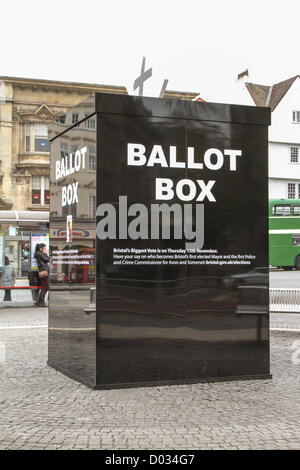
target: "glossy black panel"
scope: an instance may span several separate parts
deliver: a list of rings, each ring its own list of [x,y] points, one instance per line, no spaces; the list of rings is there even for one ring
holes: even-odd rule
[[[48,364],[93,387],[96,383],[95,373],[96,339],[95,341],[96,323],[95,307],[90,309],[91,289],[95,288],[96,264],[95,229],[96,191],[96,116],[82,122],[68,131],[75,114],[81,120],[94,111],[94,97],[91,97],[67,113],[64,124],[57,122],[52,125],[50,130],[51,146],[51,170],[50,231],[50,297],[49,320],[49,351]],[[76,151],[86,148],[84,165],[79,165],[79,157],[75,160]],[[60,163],[60,170],[63,161],[65,172],[71,172],[64,177],[57,177],[56,162]],[[71,239],[67,239],[67,216],[72,216]],[[65,194],[67,203],[63,206],[62,191],[68,187],[72,188],[73,193]]]
[[[179,383],[230,378],[269,377],[268,254],[267,207],[267,126],[270,121],[270,110],[262,108],[109,95],[96,95],[97,131],[97,173],[87,174],[85,170],[77,173],[79,201],[85,201],[85,211],[73,217],[73,228],[84,229],[90,234],[86,240],[58,241],[56,235],[66,224],[66,212],[62,213],[58,196],[63,186],[73,181],[71,176],[56,182],[54,163],[66,140],[81,142],[79,147],[95,145],[89,125],[83,123],[57,138],[52,142],[51,245],[53,255],[55,250],[77,249],[79,255],[96,255],[96,268],[92,257],[85,275],[69,264],[52,273],[49,342],[49,363],[78,380],[96,388],[119,387],[160,383]],[[152,230],[155,207],[162,205],[176,207],[177,218],[160,219],[159,236]],[[128,144],[139,144],[142,156],[139,165],[128,165]],[[162,199],[157,184],[162,177],[173,187],[169,199]],[[96,273],[96,309],[87,304]],[[97,218],[89,210],[90,199],[96,194]],[[186,240],[187,229],[197,231],[196,239]],[[92,100],[88,101],[78,107],[91,107],[85,114],[92,113]],[[200,206],[204,211],[204,229],[198,212]],[[94,168],[92,155],[88,165]],[[157,157],[149,163],[150,154]],[[69,213],[76,211],[71,203]]]
[[[215,122],[217,117],[218,122],[222,122],[246,124],[270,125],[270,108],[213,103],[167,99],[155,99],[146,97],[142,98],[134,96],[126,96],[102,94],[96,94],[96,112],[108,114],[126,115],[150,117],[160,117],[173,119],[178,118],[192,120],[211,121]]]
[[[114,249],[175,249],[184,248],[184,240],[143,240],[98,240],[97,245],[98,260],[97,271],[99,275],[97,289],[97,384],[112,384],[174,380],[183,377],[176,364],[178,356],[173,349],[177,349],[177,338],[181,343],[181,333],[177,330],[184,328],[182,313],[186,311],[186,301],[187,285],[186,266],[140,265],[112,265],[112,254]],[[150,212],[150,205],[156,203],[154,182],[156,177],[167,177],[178,181],[186,172],[168,168],[127,165],[127,142],[142,142],[148,155],[155,143],[167,146],[170,142],[181,149],[185,149],[185,126],[183,121],[169,119],[103,115],[98,118],[98,169],[98,203],[109,202],[113,203],[118,213],[118,201],[120,195],[127,195],[128,208],[135,203],[144,204]],[[176,197],[172,202],[180,202]],[[150,232],[150,218],[148,222]],[[134,219],[129,217],[128,222]]]
[[[267,205],[268,196],[267,179],[268,170],[267,145],[267,126],[262,126],[219,122],[216,115],[216,122],[191,121],[187,122],[187,146],[196,148],[199,162],[206,149],[215,148],[224,152],[224,165],[216,171],[205,167],[201,170],[188,170],[187,177],[193,179],[216,180],[213,188],[214,202],[205,202],[205,233],[203,250],[213,250],[217,252],[209,262],[248,263],[250,264],[228,264],[188,265],[188,306],[187,313],[194,322],[202,348],[200,361],[204,376],[226,376],[257,375],[269,372],[269,343],[268,294],[269,290],[268,257],[268,228]],[[229,156],[225,154],[228,149],[242,149],[242,155],[236,157],[235,170]]]
[[[269,376],[268,272],[264,271],[258,282],[251,280],[251,273],[261,267],[268,268],[267,208],[267,127],[269,111],[248,107],[193,103],[123,97],[121,101],[102,95],[96,103],[98,114],[98,185],[97,204],[112,203],[118,215],[119,195],[126,195],[128,207],[134,203],[144,204],[150,212],[150,205],[157,203],[180,204],[183,210],[183,202],[176,195],[169,201],[155,200],[155,178],[169,178],[176,185],[181,179],[202,180],[206,186],[210,180],[215,181],[212,192],[216,202],[204,199],[205,221],[204,251],[214,250],[227,261],[243,262],[241,257],[250,256],[249,264],[213,264],[213,259],[207,264],[190,264],[178,264],[154,266],[113,264],[113,250],[150,249],[185,249],[185,240],[119,240],[97,240],[97,383],[98,387],[119,384],[181,382],[226,377]],[[145,148],[145,155],[149,157],[154,145],[161,145],[168,163],[170,146],[176,147],[177,161],[187,163],[187,147],[195,147],[194,161],[201,163],[206,149],[233,150],[241,150],[243,155],[231,160],[229,155],[225,156],[222,168],[215,170],[204,167],[200,170],[156,165],[131,166],[127,164],[127,146],[129,142],[142,144]],[[172,113],[186,119],[171,119]],[[216,158],[212,157],[212,166],[216,165]],[[228,122],[233,115],[236,123]]]

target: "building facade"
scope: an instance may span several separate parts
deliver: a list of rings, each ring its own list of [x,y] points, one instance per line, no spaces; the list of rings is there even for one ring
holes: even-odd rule
[[[266,86],[250,83],[246,83],[246,87],[254,102],[258,106],[267,106],[271,108],[272,114],[272,122],[269,128],[269,199],[292,198],[290,199],[300,198],[300,80],[300,76],[298,75],[272,86]]]
[[[53,121],[64,121],[64,117],[68,110],[93,92],[128,94],[125,87],[49,81],[22,78],[0,77],[0,238],[1,250],[0,270],[4,263],[4,256],[7,256],[13,265],[17,276],[26,277],[30,266],[30,235],[35,232],[48,232],[50,192],[49,188],[50,156],[48,136],[48,124]],[[72,120],[79,116],[71,116]]]
[[[72,125],[86,117],[88,110],[84,110],[80,113],[69,113],[67,112],[94,92],[102,93],[127,94],[125,86],[116,86],[8,77],[0,76],[0,272],[4,264],[4,256],[8,256],[9,260],[14,265],[17,276],[26,277],[30,266],[30,234],[37,231],[48,231],[50,191],[49,181],[50,167],[50,157],[48,135],[48,126],[50,122],[57,121],[57,125],[63,127]],[[165,90],[164,98],[193,100],[199,93],[181,92]],[[95,147],[89,146],[89,161],[92,169]],[[96,120],[90,119],[85,124],[92,131]],[[67,141],[66,147],[61,149],[61,153],[72,151]]]

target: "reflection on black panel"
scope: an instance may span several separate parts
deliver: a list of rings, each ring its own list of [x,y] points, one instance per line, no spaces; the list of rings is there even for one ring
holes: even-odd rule
[[[51,186],[51,303],[49,325],[49,364],[93,388],[120,387],[155,384],[192,382],[226,378],[269,377],[268,250],[267,203],[268,191],[267,138],[268,111],[259,108],[96,94],[96,114],[92,115],[94,108],[91,98],[69,112],[64,121],[55,123],[52,136],[73,123],[77,125],[52,141]],[[153,206],[163,203],[176,205],[177,215],[169,218],[171,236],[162,237],[162,228],[166,222],[161,218],[158,237],[151,228]],[[196,204],[203,206],[204,219],[198,241],[202,247],[193,251],[186,249],[186,226],[195,231],[197,225]],[[138,145],[142,155],[139,165],[128,165],[127,153],[129,144]],[[168,181],[173,190],[169,199],[159,199],[156,184],[161,179]],[[99,237],[99,228],[106,216],[108,235]],[[144,236],[129,236],[129,227],[133,224]],[[186,206],[189,202],[193,207],[192,215],[184,219]],[[136,211],[143,214],[143,222],[138,225]],[[212,156],[204,159],[206,149],[213,149]],[[158,160],[148,163],[156,151]],[[189,190],[194,191],[195,195],[188,201]],[[106,213],[97,210],[106,203]]]
[[[265,157],[267,134],[264,127],[218,122],[204,121],[111,114],[98,115],[98,204],[107,203],[113,204],[118,215],[120,195],[127,195],[127,204],[142,203],[150,210],[152,204],[161,202],[184,204],[175,194],[171,201],[157,201],[155,195],[155,178],[169,178],[175,185],[181,180],[217,180],[213,193],[217,202],[204,201],[205,217],[205,237],[204,250],[216,249],[219,255],[231,255],[235,262],[247,252],[256,258],[249,265],[235,264],[180,264],[156,266],[113,264],[113,250],[174,249],[185,249],[185,240],[118,239],[97,241],[97,362],[97,386],[139,383],[175,382],[237,376],[262,376],[269,373],[268,299],[258,295],[256,305],[253,299],[253,292],[240,294],[239,285],[268,289],[267,226],[266,208],[267,200],[267,161]],[[187,159],[187,146],[196,148],[198,164],[207,148],[243,149],[245,159],[238,162],[239,172],[228,171],[229,163],[217,173],[204,168],[199,170],[158,166],[128,166],[125,159],[127,142],[141,143],[145,149],[144,154],[149,157],[154,144],[159,144],[168,158],[169,146],[176,147],[179,163]],[[242,313],[240,308],[246,304],[248,309]]]
[[[95,211],[96,189],[96,170],[95,166],[96,136],[95,129],[85,125],[85,121],[54,140],[51,144],[51,193],[50,216],[50,274],[51,296],[49,320],[49,364],[73,377],[80,377],[81,381],[91,386],[95,386],[95,345],[96,317],[94,304],[92,304],[96,278]],[[94,111],[94,99],[90,98],[68,113],[65,118],[53,124],[50,130],[50,139],[71,125],[75,115],[77,122]]]

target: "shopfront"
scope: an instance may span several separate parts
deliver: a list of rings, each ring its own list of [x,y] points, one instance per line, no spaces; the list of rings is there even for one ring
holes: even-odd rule
[[[16,278],[23,278],[27,279],[28,273],[31,269],[31,242],[33,234],[44,234],[49,236],[49,212],[21,211],[16,211],[0,211],[0,270],[3,270],[5,256],[7,256],[15,271]]]

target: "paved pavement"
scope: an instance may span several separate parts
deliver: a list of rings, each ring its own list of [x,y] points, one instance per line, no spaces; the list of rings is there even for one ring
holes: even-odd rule
[[[271,332],[271,356],[273,380],[245,381],[100,391],[91,390],[47,366],[47,308],[34,308],[0,309],[0,449],[150,449],[300,449],[300,354],[296,352],[300,345],[300,332],[275,330]],[[272,314],[271,322],[272,328],[290,328],[296,325],[300,330],[300,316],[292,317],[286,314]]]
[[[293,270],[289,271],[280,270],[278,269],[279,270],[274,270],[270,272],[270,287],[273,288],[294,288],[299,289],[300,287],[300,271]]]

